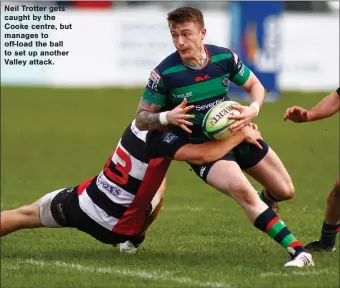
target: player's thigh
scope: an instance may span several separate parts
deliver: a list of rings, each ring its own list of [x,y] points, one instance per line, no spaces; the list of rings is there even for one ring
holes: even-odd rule
[[[241,169],[235,161],[221,160],[214,163],[214,164],[209,171],[206,180],[208,184],[216,189],[221,192],[228,195],[233,198],[242,206],[247,205],[251,203],[258,198],[257,193],[243,173]]]
[[[55,228],[57,228],[62,227],[56,221],[52,215],[51,206],[52,201],[58,193],[62,191],[64,189],[59,189],[48,193],[39,200],[39,215],[41,223],[44,227]]]
[[[64,188],[53,191],[49,193],[42,197],[39,201],[39,214],[40,220],[42,225],[49,228],[54,228],[69,227],[68,222],[65,216],[69,213],[65,207],[65,203],[67,203],[71,192],[75,193],[75,187],[70,188]]]
[[[268,151],[262,160],[252,167],[243,170],[245,172],[259,182],[275,196],[282,196],[286,198],[291,198],[294,194],[294,187],[290,176],[282,162],[275,152],[269,147]]]

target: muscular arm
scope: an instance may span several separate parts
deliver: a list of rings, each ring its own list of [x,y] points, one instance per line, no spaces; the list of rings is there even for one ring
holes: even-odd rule
[[[162,126],[159,119],[159,110],[160,112],[162,106],[161,105],[153,104],[149,103],[146,99],[142,98],[139,103],[139,104],[136,117],[136,127],[140,130],[152,130],[160,128]]]
[[[259,109],[263,103],[265,95],[265,90],[262,84],[252,71],[245,65],[242,62],[236,53],[232,52],[233,56],[229,62],[232,67],[233,71],[230,76],[231,81],[242,88],[242,89],[248,93],[251,103],[250,107],[257,106],[255,109],[257,114]]]
[[[328,95],[321,100],[321,101],[308,111],[310,115],[310,121],[313,121],[326,118],[331,116],[340,110],[340,96],[337,91],[333,91]]]
[[[251,102],[252,103],[257,102],[260,108],[263,103],[265,95],[265,90],[263,86],[254,73],[250,71],[250,74],[248,80],[241,86],[249,95]]]
[[[179,161],[185,161],[191,163],[191,164],[202,165],[209,163],[218,159],[222,157],[243,141],[245,137],[240,133],[239,133],[232,136],[225,140],[221,141],[217,140],[213,141],[209,141],[201,144],[187,144],[179,149],[174,156],[174,160]]]

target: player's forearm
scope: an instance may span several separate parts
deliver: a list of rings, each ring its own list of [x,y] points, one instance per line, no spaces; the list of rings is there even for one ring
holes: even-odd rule
[[[263,86],[260,82],[258,82],[251,86],[249,93],[250,101],[252,103],[256,102],[259,106],[259,109],[263,103],[265,95],[265,90]]]
[[[138,129],[142,131],[145,130],[154,130],[159,128],[163,126],[164,127],[161,123],[160,115],[161,105],[158,105],[150,103],[146,100],[142,98],[140,101],[137,112],[135,125]]]
[[[327,96],[321,100],[321,101],[308,111],[311,117],[311,121],[313,121],[323,119],[331,116],[340,110],[340,97],[336,91],[333,91]]]
[[[142,111],[138,113],[136,117],[136,123],[135,123],[137,128],[142,131],[143,130],[154,130],[159,128],[164,127],[160,122],[160,118],[159,117],[160,113],[155,113],[147,111]]]
[[[206,164],[219,159],[229,152],[238,145],[245,139],[245,135],[242,133],[238,133],[236,134],[231,136],[225,140],[220,141],[222,140],[209,141],[202,144],[198,144],[198,145],[202,145],[201,148],[201,152],[202,158],[201,160],[203,164]]]

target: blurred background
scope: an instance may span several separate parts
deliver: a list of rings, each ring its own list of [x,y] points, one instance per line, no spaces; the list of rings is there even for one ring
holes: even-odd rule
[[[41,24],[55,24],[59,30],[12,30],[4,29],[4,23],[18,24],[21,22],[4,20],[1,28],[2,64],[4,59],[4,50],[20,50],[24,48],[5,47],[9,39],[6,33],[38,33],[40,39],[40,32],[49,33],[48,41],[57,42],[62,40],[62,46],[57,49],[69,51],[68,57],[53,56],[54,66],[29,65],[23,66],[15,66],[1,65],[1,77],[2,85],[42,85],[91,87],[114,86],[137,87],[145,85],[151,70],[165,57],[174,51],[166,21],[166,13],[170,10],[183,5],[189,5],[201,8],[205,15],[207,34],[206,43],[229,47],[236,51],[245,63],[251,67],[268,89],[278,93],[283,90],[306,90],[310,91],[329,90],[337,86],[339,81],[339,2],[324,1],[320,2],[307,1],[245,2],[207,1],[203,2],[189,1],[146,2],[128,1],[75,1],[39,2],[22,2],[26,4],[65,7],[66,11],[49,13],[57,16],[55,21],[40,21]],[[22,12],[3,11],[7,2],[2,2],[2,17],[17,15],[22,15]],[[21,59],[39,59],[27,56],[29,50],[43,50],[32,47],[26,47],[27,53]],[[59,29],[60,22],[64,25],[72,25],[72,29]],[[26,14],[42,15],[46,12],[26,12]],[[33,21],[23,21],[22,23],[34,24]],[[55,47],[46,47],[53,52]],[[45,56],[40,59],[47,59],[52,57]],[[14,55],[5,58],[14,59]]]

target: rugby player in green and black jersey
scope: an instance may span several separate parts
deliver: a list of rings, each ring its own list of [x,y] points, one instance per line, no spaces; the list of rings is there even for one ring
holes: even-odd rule
[[[235,116],[238,120],[230,128],[234,134],[248,124],[258,114],[264,99],[265,89],[255,75],[242,63],[237,54],[229,49],[203,43],[206,33],[203,15],[199,9],[188,7],[181,7],[169,13],[167,18],[171,35],[176,51],[163,60],[156,68],[151,71],[150,77],[139,105],[136,117],[136,127],[141,130],[167,129],[173,129],[179,137],[184,137],[194,143],[209,141],[202,132],[201,123],[206,112],[213,106],[222,101],[228,100],[227,91],[230,80],[248,92],[252,102],[249,106],[234,107],[241,112],[239,116]],[[266,233],[288,251],[292,259],[286,263],[284,267],[302,267],[314,265],[312,257],[292,234],[276,213],[269,207],[275,202],[289,199],[294,196],[294,187],[291,179],[283,164],[274,152],[265,142],[260,142],[263,149],[259,149],[252,145],[243,142],[234,149],[218,160],[205,165],[196,165],[190,164],[197,175],[214,188],[232,197],[243,209],[248,217],[255,227]],[[259,197],[257,192],[242,172],[243,171],[253,177],[265,187]],[[174,108],[184,100],[192,109],[187,115],[185,108]]]

